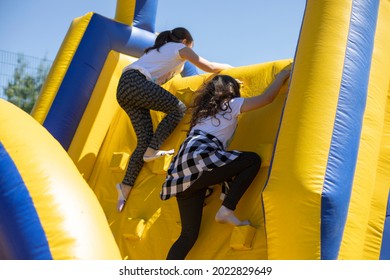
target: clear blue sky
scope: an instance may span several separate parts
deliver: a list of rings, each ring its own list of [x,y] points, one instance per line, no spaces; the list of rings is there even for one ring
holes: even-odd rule
[[[195,40],[195,51],[208,60],[226,63],[236,66],[241,66],[289,58],[293,58],[295,51],[302,21],[306,0],[192,0],[159,0],[156,23],[156,31],[161,31],[180,26],[186,27],[192,34]],[[116,0],[0,0],[0,50],[9,51],[54,60],[72,20],[91,11],[110,18],[115,17]]]

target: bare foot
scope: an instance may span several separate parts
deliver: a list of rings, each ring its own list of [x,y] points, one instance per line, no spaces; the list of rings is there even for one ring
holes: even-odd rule
[[[145,162],[149,162],[154,160],[160,157],[165,155],[169,155],[174,153],[174,149],[168,150],[167,151],[163,150],[155,150],[151,148],[148,148],[145,153],[143,157],[143,159]]]
[[[230,224],[234,226],[237,226],[250,225],[250,222],[247,220],[242,221],[237,218],[234,214],[234,211],[229,209],[224,206],[221,206],[215,217],[215,220],[219,223],[225,223]]]
[[[121,183],[120,183],[116,185],[116,188],[118,193],[117,210],[118,212],[122,212],[125,205],[130,192],[132,187],[128,185]]]

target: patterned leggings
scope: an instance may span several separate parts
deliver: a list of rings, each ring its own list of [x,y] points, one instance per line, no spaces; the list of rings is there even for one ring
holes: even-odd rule
[[[143,155],[148,147],[158,150],[161,145],[172,132],[184,116],[186,110],[186,106],[182,102],[169,92],[158,85],[146,79],[144,75],[137,70],[128,70],[121,75],[117,90],[117,98],[119,105],[123,108],[130,118],[137,137],[137,146],[130,158],[125,177],[122,182],[133,187],[136,179],[144,164]],[[153,133],[153,127],[150,110],[160,111],[167,114],[159,124],[156,129],[156,133]]]

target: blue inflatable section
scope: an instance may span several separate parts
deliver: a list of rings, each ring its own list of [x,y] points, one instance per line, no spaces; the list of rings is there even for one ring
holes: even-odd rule
[[[109,52],[112,50],[116,51],[137,57],[142,54],[144,49],[148,46],[152,45],[154,41],[152,34],[148,36],[141,36],[140,33],[147,33],[147,31],[139,30],[135,33],[138,40],[131,40],[132,30],[137,29],[111,20],[94,13],[92,17],[78,48],[71,63],[43,125],[60,143],[67,150],[70,145],[76,130],[84,112]]]
[[[382,245],[380,255],[380,259],[383,260],[390,260],[390,189],[389,192],[387,204],[387,209],[386,214],[385,223],[382,240]]]
[[[0,243],[1,251],[6,254],[7,258],[17,260],[50,260],[52,257],[46,237],[32,200],[20,174],[12,159],[0,141],[0,232]]]
[[[133,22],[133,26],[150,32],[155,33],[155,24],[158,2],[158,0],[154,0],[150,1],[150,0],[139,1],[140,0],[136,1],[135,14]]]
[[[66,74],[49,111],[43,125],[61,144],[67,151],[89,101],[106,59],[110,51],[116,51],[134,57],[140,57],[146,48],[153,45],[156,36],[152,31],[154,28],[154,21],[144,15],[155,15],[155,12],[150,12],[149,9],[156,9],[155,1],[143,1],[149,5],[142,5],[142,0],[140,5],[137,4],[136,11],[143,14],[134,16],[138,19],[137,24],[140,28],[120,23],[96,14],[93,15]],[[190,76],[198,74],[196,67],[186,62],[182,76]]]
[[[322,196],[321,213],[321,259],[337,259],[340,247],[347,216],[357,158],[359,147],[363,116],[365,111],[372,55],[379,5],[378,0],[369,0],[365,1],[353,1],[351,20],[343,73],[333,134]]]

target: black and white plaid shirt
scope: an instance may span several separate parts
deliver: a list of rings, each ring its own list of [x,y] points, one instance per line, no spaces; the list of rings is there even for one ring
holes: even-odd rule
[[[200,130],[193,130],[188,136],[182,144],[177,154],[172,161],[167,172],[166,180],[162,186],[162,190],[160,195],[162,200],[166,200],[175,195],[186,190],[188,188],[199,178],[203,171],[209,171],[213,169],[224,165],[232,161],[238,157],[240,153],[239,151],[226,151],[223,147],[223,145],[220,140],[216,137]]]

